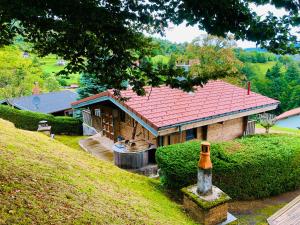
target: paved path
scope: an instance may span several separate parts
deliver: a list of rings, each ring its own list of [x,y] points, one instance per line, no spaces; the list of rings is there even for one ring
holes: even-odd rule
[[[79,145],[86,151],[90,153],[96,157],[103,160],[110,161],[108,162],[113,162],[114,156],[112,149],[114,143],[113,142],[113,141],[106,137],[101,136],[101,134],[97,134],[95,135],[90,137],[79,141]]]

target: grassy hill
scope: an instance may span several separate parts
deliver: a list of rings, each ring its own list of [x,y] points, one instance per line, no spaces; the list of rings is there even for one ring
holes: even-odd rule
[[[131,224],[195,224],[183,212],[180,206],[170,200],[163,194],[157,181],[121,170],[109,163],[94,158],[89,154],[77,149],[73,149],[55,140],[51,140],[43,134],[16,129],[12,124],[0,119],[0,224]]]

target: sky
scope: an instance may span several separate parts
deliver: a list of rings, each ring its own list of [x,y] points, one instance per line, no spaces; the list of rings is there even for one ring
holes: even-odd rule
[[[158,35],[155,36],[161,38],[166,39],[172,42],[180,43],[185,42],[191,42],[193,39],[201,34],[205,34],[205,32],[200,30],[197,26],[188,26],[187,28],[186,24],[182,24],[178,26],[170,25],[169,28],[166,30],[164,38]],[[269,10],[270,11],[275,15],[281,17],[279,16],[283,16],[287,12],[283,9],[276,9],[274,6],[270,5],[259,6],[251,5],[251,7],[258,15],[263,16],[267,14]],[[245,48],[249,48],[256,47],[256,43],[248,41],[241,41],[240,39],[237,43],[238,47]],[[296,31],[295,29],[294,32]]]

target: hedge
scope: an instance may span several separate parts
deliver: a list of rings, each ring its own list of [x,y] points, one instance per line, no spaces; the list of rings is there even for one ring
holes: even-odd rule
[[[279,194],[288,191],[294,190],[300,187],[300,136],[273,134],[271,135],[256,135],[234,140],[229,142],[219,143],[212,143],[211,148],[211,157],[213,165],[213,184],[219,187],[234,199],[253,199],[267,197]],[[160,175],[162,183],[168,188],[177,189],[196,183],[197,169],[197,163],[199,159],[200,141],[191,141],[189,142],[162,147],[157,150],[156,157],[157,162],[160,169]]]
[[[15,109],[9,106],[0,105],[0,118],[10,121],[18,128],[27,130],[36,131],[38,126],[39,121],[43,120],[47,120],[49,125],[52,127],[52,133],[57,134],[80,135],[82,134],[82,123],[79,119],[71,118],[73,117],[59,116],[55,117],[55,116],[48,114],[39,113],[28,111]]]

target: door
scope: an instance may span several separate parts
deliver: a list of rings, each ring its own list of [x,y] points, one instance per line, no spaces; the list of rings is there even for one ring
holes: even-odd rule
[[[103,112],[101,115],[101,119],[103,135],[113,140],[114,140],[114,133],[113,122],[113,118],[112,113],[107,112]]]

